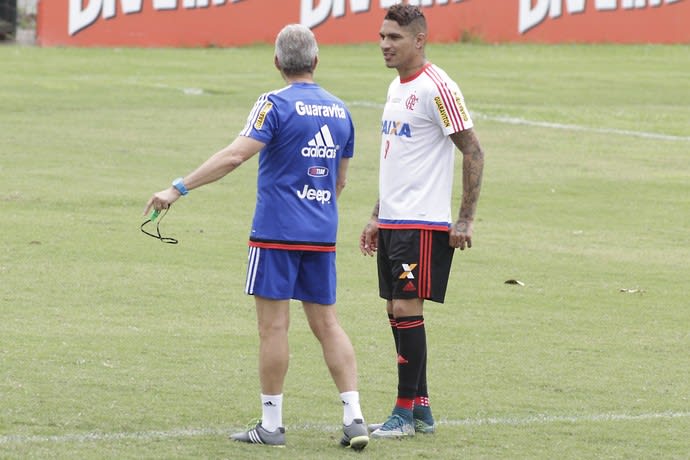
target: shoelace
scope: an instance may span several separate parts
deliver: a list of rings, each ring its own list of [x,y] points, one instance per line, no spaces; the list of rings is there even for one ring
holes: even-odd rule
[[[389,430],[391,429],[400,428],[405,425],[405,420],[400,416],[396,414],[392,414],[387,421],[383,424],[382,428]]]

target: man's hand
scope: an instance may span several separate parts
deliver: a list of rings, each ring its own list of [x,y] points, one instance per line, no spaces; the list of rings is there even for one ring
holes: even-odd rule
[[[363,230],[360,237],[360,250],[363,255],[367,255],[372,256],[376,253],[377,249],[378,231],[378,221],[372,218],[367,224]]]
[[[166,209],[173,203],[181,196],[179,192],[173,187],[169,188],[161,191],[154,194],[148,201],[144,210],[143,215],[148,215],[151,210],[161,211]]]
[[[460,219],[452,225],[449,232],[449,244],[451,247],[458,248],[461,250],[472,247],[473,220],[468,219]]]

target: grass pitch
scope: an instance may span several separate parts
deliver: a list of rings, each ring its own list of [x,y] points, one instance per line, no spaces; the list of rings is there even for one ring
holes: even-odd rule
[[[281,450],[228,442],[227,435],[259,415],[254,299],[243,294],[246,242],[253,209],[256,161],[178,201],[160,225],[164,234],[180,239],[179,246],[164,245],[139,233],[143,207],[150,195],[186,173],[236,136],[258,94],[284,84],[272,65],[272,49],[266,45],[233,49],[48,49],[0,46],[0,431],[0,458],[343,458],[357,454],[339,449],[341,406],[316,344],[295,302],[291,330],[291,364],[284,393],[288,446]],[[401,441],[374,440],[361,455],[368,458],[563,458],[687,458],[690,451],[690,320],[687,297],[690,268],[690,85],[690,46],[496,45],[430,45],[427,56],[459,81],[487,156],[473,249],[457,254],[446,303],[426,305],[431,399],[439,433]],[[393,347],[382,301],[376,297],[375,260],[359,255],[356,241],[376,199],[380,112],[392,71],[385,68],[376,45],[322,47],[317,80],[350,104],[357,130],[357,147],[340,205],[338,310],[358,354],[362,403],[368,422],[383,420],[394,403],[396,380]],[[525,286],[504,284],[509,279],[521,280]]]

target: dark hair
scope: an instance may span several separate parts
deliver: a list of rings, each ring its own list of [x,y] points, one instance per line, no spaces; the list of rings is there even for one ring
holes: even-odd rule
[[[390,7],[385,15],[384,20],[391,20],[404,27],[407,26],[412,25],[425,32],[427,27],[425,17],[420,7],[407,4],[397,4]]]

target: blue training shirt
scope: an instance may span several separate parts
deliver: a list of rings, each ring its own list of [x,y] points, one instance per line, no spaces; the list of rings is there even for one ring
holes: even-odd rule
[[[338,213],[336,199],[336,183],[341,158],[352,158],[354,151],[354,128],[349,110],[342,101],[315,83],[294,83],[284,88],[261,95],[255,104],[240,135],[247,136],[266,144],[259,155],[256,207],[249,242],[249,246],[285,249],[323,251],[334,251],[338,224]]]

